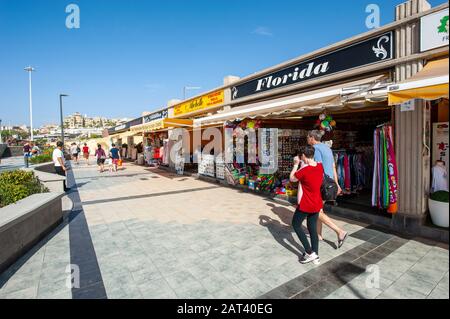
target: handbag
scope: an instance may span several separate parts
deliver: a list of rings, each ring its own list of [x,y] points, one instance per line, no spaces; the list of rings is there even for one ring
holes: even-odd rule
[[[322,181],[321,190],[322,200],[325,201],[332,201],[336,200],[338,191],[338,187],[334,179],[330,178],[328,175],[324,174],[323,183]]]

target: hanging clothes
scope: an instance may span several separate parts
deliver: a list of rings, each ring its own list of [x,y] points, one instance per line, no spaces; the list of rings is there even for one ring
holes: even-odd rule
[[[374,132],[374,165],[372,191],[372,205],[381,209],[385,209],[390,213],[395,214],[398,210],[397,199],[398,187],[398,172],[394,148],[393,130],[391,125],[383,125],[383,126],[376,128]]]
[[[431,193],[439,191],[448,191],[448,176],[446,168],[443,164],[439,163],[437,163],[432,169],[432,180]]]

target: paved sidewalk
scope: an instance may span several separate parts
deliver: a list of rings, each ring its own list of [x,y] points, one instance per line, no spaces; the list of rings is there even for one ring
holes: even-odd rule
[[[1,158],[0,169],[0,173],[3,171],[11,170],[21,168],[25,166],[24,159],[24,157],[22,156],[17,156],[13,157]]]
[[[126,164],[124,169],[117,173],[98,173],[95,166],[74,165],[69,177],[69,183],[75,184],[65,203],[67,214],[66,221],[0,276],[0,298],[449,298],[449,254],[447,245],[410,238],[401,238],[366,225],[345,220],[337,221],[351,234],[341,249],[335,249],[336,236],[326,229],[324,234],[326,239],[320,246],[321,265],[301,265],[298,260],[303,250],[290,225],[293,207],[283,205],[255,195],[197,180],[191,177],[177,176],[163,171]],[[78,265],[80,273],[80,288],[66,288],[71,265]]]

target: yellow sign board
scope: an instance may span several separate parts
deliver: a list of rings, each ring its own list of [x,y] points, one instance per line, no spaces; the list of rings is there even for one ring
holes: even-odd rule
[[[198,98],[187,101],[174,107],[174,116],[178,116],[183,115],[201,110],[207,109],[224,103],[224,90],[219,90],[202,96]]]

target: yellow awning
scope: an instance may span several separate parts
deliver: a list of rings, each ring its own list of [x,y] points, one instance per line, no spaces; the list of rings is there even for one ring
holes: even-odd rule
[[[193,120],[189,119],[182,119],[167,118],[163,119],[160,119],[152,121],[151,122],[136,126],[131,128],[131,131],[135,133],[138,132],[150,132],[159,130],[167,128],[177,127],[192,127],[193,123]]]
[[[126,138],[130,136],[133,136],[137,134],[137,132],[134,132],[130,130],[130,131],[123,132],[121,133],[117,133],[109,136],[109,138],[114,139],[121,139]]]
[[[410,100],[414,99],[435,100],[441,98],[449,98],[449,59],[447,58],[428,62],[422,70],[417,73],[410,78],[403,82],[389,86],[388,91],[388,97],[389,105],[394,105],[401,104]]]

